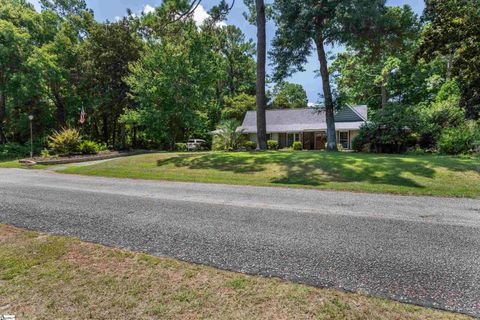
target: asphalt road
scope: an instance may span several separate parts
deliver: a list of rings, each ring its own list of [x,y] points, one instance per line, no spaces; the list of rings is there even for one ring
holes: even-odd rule
[[[268,188],[101,178],[58,174],[54,172],[0,169],[0,222],[61,235],[75,236],[88,241],[160,255],[246,273],[277,277],[318,286],[326,286],[391,298],[396,300],[461,312],[480,317],[480,200],[384,195],[275,188]]]

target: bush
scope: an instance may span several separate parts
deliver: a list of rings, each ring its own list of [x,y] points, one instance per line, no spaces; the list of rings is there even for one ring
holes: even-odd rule
[[[256,149],[257,145],[257,143],[253,141],[247,141],[245,142],[244,142],[243,146],[247,151],[251,151]]]
[[[438,142],[438,148],[441,153],[450,154],[459,154],[477,151],[480,146],[480,126],[473,121],[470,121],[463,125],[455,128],[445,128],[442,133]]]
[[[0,144],[0,160],[7,160],[19,158],[26,157],[30,155],[30,147],[28,146],[23,145],[15,143],[7,143],[5,144]]]
[[[357,151],[362,151],[384,153],[399,153],[404,152],[418,143],[418,136],[417,134],[420,120],[417,113],[409,108],[399,105],[391,105],[386,108],[378,111],[372,118],[371,122],[365,124],[360,128],[358,136],[354,138],[352,148]]]
[[[75,129],[69,129],[65,128],[60,131],[55,131],[49,138],[49,146],[55,154],[62,155],[68,155],[79,152],[80,149],[81,139],[80,133]]]
[[[51,156],[50,151],[47,149],[43,149],[40,154],[42,158],[47,158]]]
[[[446,128],[454,128],[462,125],[465,120],[465,114],[464,110],[458,106],[458,102],[452,101],[440,101],[442,102],[437,102],[430,106],[425,110],[422,111],[423,123],[420,132],[420,136],[419,143],[422,148],[427,149],[433,149],[437,144],[442,132]]]
[[[81,152],[83,154],[95,154],[105,149],[105,147],[104,146],[93,141],[87,140],[84,141],[83,140],[79,146],[79,152]]]
[[[294,141],[292,146],[293,150],[298,151],[303,149],[302,143],[298,141]]]
[[[186,152],[187,150],[187,144],[185,143],[175,143],[175,150],[181,152]]]
[[[366,148],[370,149],[369,148],[367,144],[368,144],[368,142],[365,136],[365,135],[361,134],[363,135],[358,134],[360,135],[357,135],[352,139],[351,146],[352,149],[357,152],[362,152]]]
[[[236,129],[240,126],[240,122],[233,120],[226,120],[221,123],[217,128],[214,135],[212,143],[212,150],[217,151],[230,151],[237,150],[239,146],[242,146],[245,138],[243,134]]]
[[[277,150],[279,145],[278,142],[279,141],[273,140],[268,140],[267,143],[268,149],[271,150]]]

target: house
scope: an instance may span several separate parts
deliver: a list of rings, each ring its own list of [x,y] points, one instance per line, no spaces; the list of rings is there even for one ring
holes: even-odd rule
[[[277,140],[280,148],[289,147],[296,141],[300,141],[306,150],[320,150],[325,149],[327,138],[327,128],[325,110],[320,108],[304,108],[300,109],[284,109],[266,110],[266,117],[268,140]],[[335,114],[335,125],[337,133],[337,143],[342,145],[344,149],[350,149],[353,138],[357,135],[360,128],[367,120],[367,106],[362,105],[360,106],[346,106]],[[256,111],[248,111],[242,125],[236,131],[248,135],[251,141],[257,141],[257,126]]]

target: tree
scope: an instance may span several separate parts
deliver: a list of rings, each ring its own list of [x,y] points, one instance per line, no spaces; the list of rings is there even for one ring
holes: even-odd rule
[[[415,64],[414,56],[417,49],[417,44],[420,33],[420,27],[416,16],[408,5],[403,7],[387,7],[383,16],[379,17],[377,23],[378,35],[367,40],[355,43],[344,52],[339,54],[331,69],[333,75],[334,74],[340,101],[350,103],[367,103],[372,109],[385,108],[391,99],[398,101],[400,97],[395,95],[398,91],[395,87],[395,81],[402,77],[411,77],[415,70],[409,67]],[[403,87],[401,91],[404,96],[409,93]]]
[[[454,77],[461,84],[461,104],[466,110],[467,118],[476,119],[480,118],[480,23],[480,2],[476,0],[464,0],[460,1],[446,0],[427,0],[424,15],[424,19],[427,23],[422,35],[420,51],[420,56],[429,61],[440,56],[445,58],[448,70],[447,77]]]
[[[207,125],[207,115],[209,105],[216,97],[216,84],[219,74],[215,52],[211,50],[213,43],[213,39],[196,27],[194,20],[189,20],[178,22],[170,27],[175,28],[176,33],[165,32],[161,35],[152,35],[139,61],[130,63],[131,75],[126,78],[134,101],[138,106],[141,124],[144,125],[146,135],[158,145],[163,145],[169,148],[173,148],[176,142],[180,142],[197,135],[204,135],[209,131]]]
[[[221,28],[215,28],[219,38],[219,53],[225,64],[225,92],[230,98],[241,93],[255,94],[255,62],[253,58],[255,51],[255,46],[251,39],[246,41],[245,36],[239,28],[231,25]]]
[[[92,114],[91,122],[87,123],[95,134],[97,139],[102,139],[106,144],[111,143],[114,147],[118,141],[118,134],[119,130],[118,121],[125,108],[131,105],[131,100],[129,94],[130,88],[124,79],[130,75],[129,63],[137,61],[143,48],[143,44],[132,28],[129,19],[125,18],[114,23],[96,24],[91,28],[89,38],[82,44],[81,51],[85,80],[83,81],[91,100],[86,112]],[[101,127],[101,133],[97,131]]]
[[[278,84],[274,87],[273,93],[274,97],[271,104],[271,108],[279,109],[298,108],[306,108],[308,105],[308,99],[307,94],[302,85],[287,82],[283,82]]]
[[[0,6],[0,143],[6,143],[8,138],[14,141],[26,140],[28,123],[27,114],[34,114],[37,118],[36,126],[42,126],[45,122],[45,103],[42,99],[42,85],[39,78],[38,69],[32,58],[40,54],[35,46],[42,42],[41,29],[41,18],[35,11],[32,5],[22,0],[3,0]]]
[[[250,10],[250,15],[245,15],[249,21],[257,27],[257,55],[256,78],[256,98],[257,120],[257,148],[263,151],[268,149],[267,141],[266,122],[266,114],[267,100],[265,84],[266,86],[266,13],[267,9],[264,0],[244,0],[244,2]]]
[[[222,119],[225,120],[234,119],[241,122],[244,118],[247,111],[255,110],[256,106],[256,100],[255,96],[246,94],[242,93],[232,98],[226,98],[224,102],[226,107],[222,111]]]
[[[280,81],[296,71],[303,71],[303,67],[312,50],[312,44],[315,44],[320,67],[320,73],[323,85],[323,92],[327,126],[327,151],[337,151],[334,113],[334,102],[330,82],[330,74],[328,68],[328,59],[325,47],[330,44],[348,44],[357,42],[363,38],[367,38],[375,32],[374,27],[377,23],[375,19],[385,10],[385,0],[320,0],[299,0],[295,1],[285,0],[277,0],[274,5],[275,20],[278,27],[273,44],[272,54],[276,68],[275,80]]]

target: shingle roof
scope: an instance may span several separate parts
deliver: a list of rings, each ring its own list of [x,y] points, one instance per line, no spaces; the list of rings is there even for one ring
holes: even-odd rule
[[[296,132],[320,130],[326,130],[326,119],[324,110],[311,108],[304,108],[300,109],[286,109],[266,110],[267,132]],[[353,107],[346,107],[335,114],[336,124],[336,128],[340,130],[347,130],[358,129],[367,119],[367,106],[357,106]],[[248,111],[242,125],[238,130],[247,133],[256,133],[257,129],[256,111]]]

